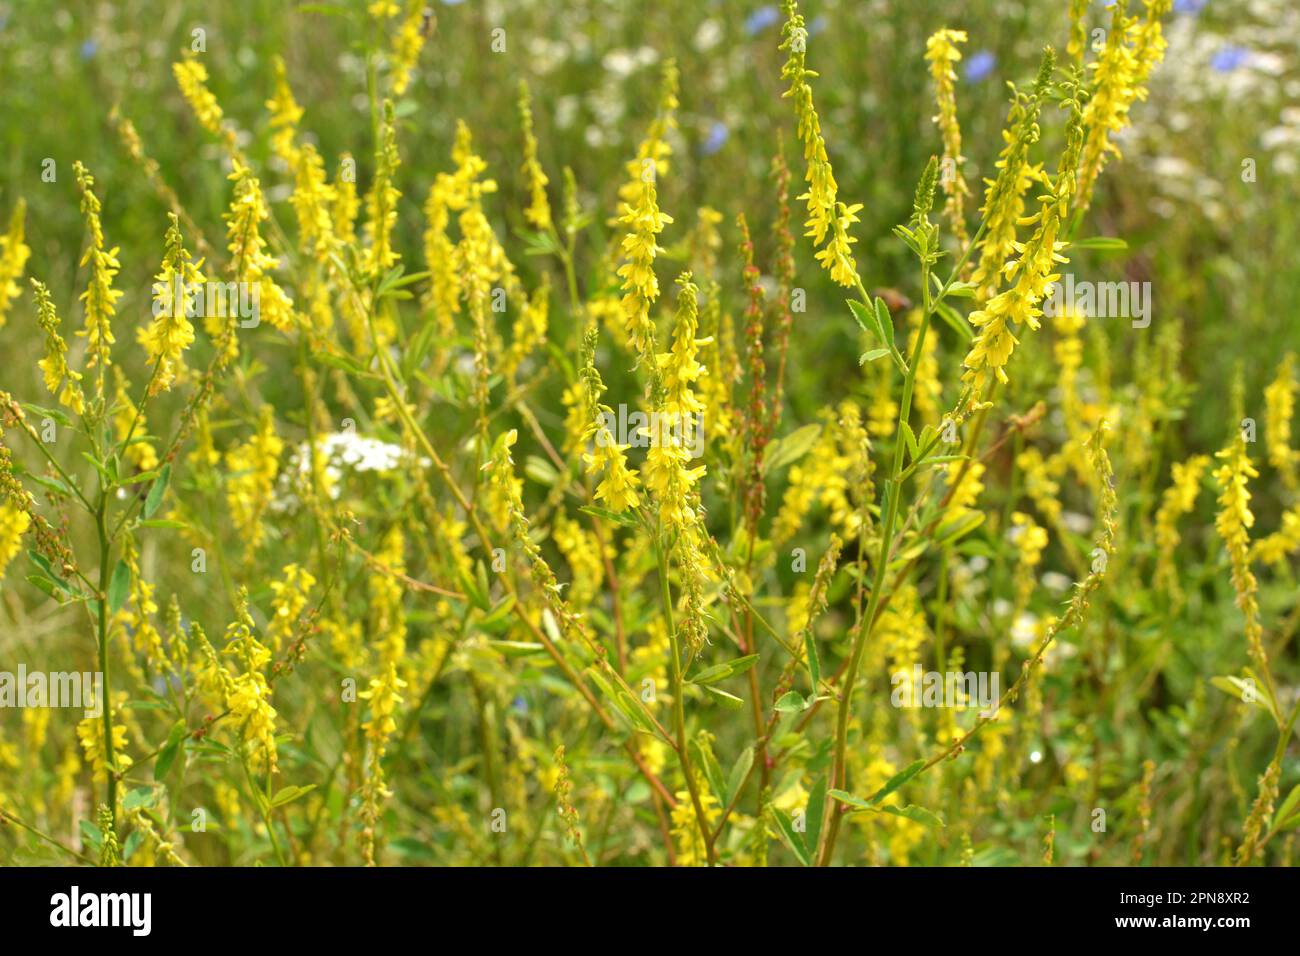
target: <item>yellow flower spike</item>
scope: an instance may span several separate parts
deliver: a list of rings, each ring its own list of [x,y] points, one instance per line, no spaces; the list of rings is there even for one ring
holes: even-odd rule
[[[1127,0],[1119,0],[1112,7],[1112,16],[1104,47],[1090,67],[1093,73],[1090,86],[1091,95],[1084,116],[1087,133],[1087,141],[1079,171],[1078,207],[1081,211],[1089,208],[1096,183],[1109,156],[1119,156],[1120,152],[1112,137],[1129,125],[1129,110],[1134,102],[1146,97],[1145,82],[1162,58],[1167,44],[1163,38],[1160,20],[1172,8],[1172,0],[1145,0],[1146,15],[1144,20],[1127,16]]]
[[[1157,556],[1153,582],[1157,589],[1168,592],[1174,606],[1181,606],[1183,598],[1175,558],[1181,539],[1177,525],[1179,518],[1188,514],[1194,509],[1202,479],[1211,462],[1208,455],[1194,455],[1185,462],[1172,464],[1171,483],[1165,490],[1155,517],[1154,534]]]
[[[806,236],[811,237],[815,248],[821,246],[830,237],[826,247],[817,251],[816,258],[831,274],[832,280],[843,286],[854,286],[860,281],[850,247],[856,241],[848,235],[848,227],[858,221],[856,214],[863,206],[841,203],[837,197],[838,189],[820,130],[820,124],[808,79],[818,75],[806,67],[807,30],[795,0],[784,0],[783,9],[786,17],[779,49],[789,52],[780,76],[790,84],[783,96],[793,100],[797,119],[797,136],[804,146],[804,157],[808,165],[805,178],[809,188],[799,199],[806,200],[808,215]]]
[[[355,179],[355,159],[347,152],[341,154],[339,171],[332,185],[332,198],[330,210],[333,231],[339,242],[349,244],[355,241],[355,223],[360,207],[360,201],[357,194]]]
[[[1219,509],[1214,526],[1226,545],[1232,570],[1232,579],[1237,604],[1245,618],[1244,629],[1249,655],[1254,665],[1271,685],[1267,657],[1263,644],[1263,630],[1257,596],[1258,582],[1251,568],[1251,547],[1249,531],[1256,521],[1250,507],[1251,494],[1248,487],[1249,480],[1259,475],[1250,460],[1244,435],[1238,430],[1233,442],[1215,455],[1223,462],[1213,473],[1220,488]]]
[[[108,764],[105,746],[104,721],[102,716],[87,716],[78,722],[76,732],[87,762],[91,767],[95,781],[99,783],[107,780]],[[118,773],[123,773],[131,767],[134,761],[125,753],[128,742],[126,725],[117,721],[117,717],[127,698],[124,693],[110,706],[106,701],[103,706],[110,707],[113,716],[111,732],[116,766],[112,769]]]
[[[155,321],[141,333],[141,342],[156,367],[149,388],[149,396],[168,390],[184,368],[182,352],[194,342],[194,329],[187,316],[189,296],[202,294],[206,277],[198,270],[202,263],[193,261],[184,247],[177,216],[169,212],[170,225],[166,235],[164,255],[160,272],[156,275],[153,296]]]
[[[1258,540],[1254,545],[1251,552],[1251,560],[1274,566],[1282,564],[1292,555],[1300,552],[1300,504],[1283,513],[1280,526],[1278,530]]]
[[[246,164],[236,158],[232,162],[232,172],[227,177],[236,183],[231,207],[225,216],[231,257],[231,272],[237,282],[242,283],[250,296],[255,294],[259,317],[280,331],[287,331],[294,323],[293,302],[270,274],[280,263],[266,252],[266,240],[262,237],[260,224],[270,218],[260,183]],[[225,364],[237,355],[236,329],[240,319],[238,315],[211,314],[205,317],[205,327],[216,344]]]
[[[621,512],[639,506],[640,500],[636,490],[640,484],[637,471],[628,467],[625,454],[629,445],[617,443],[606,422],[614,413],[608,406],[601,404],[600,399],[606,388],[593,362],[598,332],[594,327],[585,334],[582,357],[583,365],[580,373],[585,394],[584,417],[586,424],[581,441],[593,441],[593,451],[582,454],[586,472],[590,475],[604,475],[594,494],[595,499],[602,501],[614,512]]]
[[[546,232],[553,228],[552,215],[546,191],[548,180],[538,158],[538,143],[534,132],[529,89],[526,81],[521,80],[519,90],[519,110],[524,142],[524,162],[521,170],[527,179],[530,192],[530,202],[524,211],[525,218],[538,229]]]
[[[638,150],[637,157],[627,165],[631,180],[620,188],[620,215],[617,222],[626,228],[619,249],[623,261],[617,271],[621,284],[625,330],[639,365],[646,365],[655,374],[655,327],[649,311],[659,296],[659,286],[653,264],[660,249],[656,238],[673,219],[659,209],[656,186],[658,177],[668,170],[667,157],[671,152],[664,138],[675,123],[677,76],[675,64],[671,60],[665,65],[659,115]]]
[[[293,636],[300,617],[307,608],[309,595],[316,582],[316,578],[298,564],[289,564],[283,568],[281,580],[271,581],[272,601],[272,616],[267,629],[267,641],[273,653],[279,653]]]
[[[367,690],[358,695],[369,702],[369,715],[363,726],[368,746],[362,786],[360,817],[364,824],[359,840],[366,865],[375,866],[376,838],[375,829],[380,820],[380,803],[393,794],[386,785],[382,762],[389,740],[398,728],[395,715],[403,699],[399,692],[407,685],[397,674],[396,665],[390,661],[377,677],[371,679]]]
[[[696,360],[698,319],[697,289],[688,271],[677,279],[680,288],[671,351],[659,357],[660,381],[650,427],[650,445],[645,464],[646,487],[653,493],[658,504],[661,525],[668,534],[694,526],[696,519],[693,504],[696,485],[705,472],[704,466],[688,467],[690,431],[701,426],[694,416],[703,410],[694,393],[694,383],[704,371]]]
[[[237,145],[235,131],[224,123],[224,113],[215,96],[207,87],[209,75],[205,67],[193,53],[187,53],[181,60],[173,63],[173,73],[183,97],[190,107],[200,125],[209,133],[221,139],[228,153],[233,157],[240,155]]]
[[[30,527],[31,522],[30,513],[8,500],[0,500],[0,579],[4,574],[5,568],[22,549],[22,537]]]
[[[1067,54],[1076,66],[1082,66],[1088,35],[1087,13],[1092,0],[1069,0],[1070,37],[1066,49]]]
[[[82,414],[84,410],[84,397],[80,386],[81,374],[69,368],[66,361],[67,347],[59,331],[60,323],[47,288],[35,278],[31,279],[37,306],[38,323],[45,336],[45,357],[38,362],[47,388],[58,401],[76,414]]]
[[[21,280],[31,250],[25,243],[25,220],[26,206],[24,200],[19,199],[11,214],[8,229],[0,238],[0,329],[4,326],[9,309],[14,301],[21,293]]]
[[[397,576],[406,572],[405,551],[405,538],[400,527],[395,524],[384,537],[376,557],[387,571],[370,575],[368,583],[370,603],[369,631],[377,645],[381,664],[403,666],[406,654],[407,623],[403,603],[404,591]]]
[[[153,674],[167,673],[168,665],[161,636],[154,622],[154,616],[159,609],[154,597],[154,585],[145,580],[141,574],[138,549],[133,536],[127,533],[124,540],[123,559],[130,573],[129,603],[119,611],[118,617],[130,627],[132,644],[136,651],[143,656]]]
[[[1012,284],[970,316],[970,323],[978,331],[965,359],[963,379],[972,388],[966,411],[986,396],[994,382],[1008,382],[1006,367],[1018,341],[1013,331],[1022,326],[1037,331],[1042,313],[1038,306],[1059,276],[1055,271],[1057,264],[1069,261],[1059,252],[1067,244],[1058,240],[1075,195],[1075,173],[1083,143],[1082,106],[1077,86],[1067,86],[1065,105],[1071,112],[1066,131],[1066,144],[1055,176],[1041,200],[1039,211],[1029,220],[1037,226],[1028,242],[1015,245],[1017,256],[1006,264],[1005,274]]]
[[[363,231],[368,243],[364,258],[364,270],[372,276],[382,275],[394,267],[401,258],[392,245],[392,234],[397,218],[397,204],[401,194],[393,183],[400,161],[396,140],[394,109],[391,101],[384,101],[379,145],[376,157],[376,172],[372,187],[366,198],[367,221]]]
[[[298,124],[303,115],[303,109],[296,101],[288,83],[286,67],[283,58],[277,55],[272,60],[275,85],[274,96],[264,104],[271,113],[270,123],[272,130],[271,144],[273,152],[282,159],[290,169],[296,167],[298,160],[298,150],[294,143],[297,134]]]
[[[159,465],[158,455],[152,444],[140,438],[147,433],[147,422],[144,414],[132,401],[127,391],[126,378],[119,367],[114,367],[114,396],[113,419],[114,434],[119,442],[131,440],[122,453],[125,460],[141,472],[154,471]]]
[[[1292,447],[1292,422],[1297,394],[1296,369],[1296,355],[1288,352],[1279,365],[1275,379],[1265,388],[1265,409],[1266,445],[1269,464],[1277,471],[1284,485],[1292,491],[1300,491],[1300,475],[1297,470],[1300,465],[1300,451]]]
[[[698,821],[697,814],[690,792],[684,789],[676,793],[676,805],[671,812],[671,832],[676,845],[677,856],[676,861],[679,866],[704,866],[708,860],[701,829],[712,830],[721,813],[716,799],[701,775],[696,772],[697,782],[695,789],[699,794],[704,818],[703,828]]]
[[[250,548],[258,547],[266,535],[262,518],[270,503],[275,479],[278,473],[283,443],[275,434],[271,407],[263,404],[257,430],[248,442],[229,451],[225,458],[230,472],[226,487],[227,501],[232,522]]]
[[[394,95],[401,96],[408,89],[412,75],[426,40],[436,22],[425,0],[408,0],[405,15],[393,39],[391,58],[392,65],[391,86]]]
[[[241,740],[248,748],[254,767],[274,774],[277,770],[278,757],[275,739],[275,723],[278,713],[271,703],[271,690],[265,676],[259,672],[248,672],[235,677],[226,701],[233,723],[239,730]]]
[[[1050,48],[1044,55],[1032,93],[1024,93],[1014,89],[1003,135],[1004,146],[994,167],[998,169],[997,177],[986,181],[985,201],[980,211],[986,227],[978,246],[980,255],[972,276],[979,301],[986,301],[997,292],[1006,263],[1014,255],[1018,227],[1023,220],[1025,206],[1024,197],[1033,182],[1042,178],[1041,166],[1029,163],[1030,148],[1040,137],[1038,122],[1041,104],[1055,65],[1055,58]]]
[[[298,237],[301,247],[319,263],[325,264],[335,246],[335,223],[332,213],[336,200],[335,189],[328,184],[323,161],[314,145],[306,143],[297,153],[294,190],[290,198],[298,223]]]
[[[90,265],[89,285],[80,297],[85,309],[85,329],[76,334],[86,337],[88,346],[86,368],[99,367],[101,371],[111,363],[110,350],[115,340],[110,324],[116,310],[116,303],[123,293],[112,288],[112,281],[121,267],[117,257],[118,248],[105,249],[100,215],[100,201],[93,191],[94,179],[79,161],[74,164],[74,172],[81,197],[81,209],[91,239],[80,262],[81,266]]]
[[[965,159],[961,152],[962,140],[956,105],[955,84],[957,77],[954,65],[963,58],[957,45],[967,42],[967,34],[961,30],[940,29],[927,40],[926,56],[934,83],[938,112],[933,119],[941,132],[944,148],[941,164],[940,184],[946,198],[944,211],[959,247],[964,249],[968,242],[968,234],[965,221],[964,202],[970,192],[962,172]]]
[[[517,319],[512,328],[511,341],[499,371],[508,379],[513,381],[521,363],[538,348],[544,345],[547,338],[549,299],[549,279],[544,275],[541,284],[519,310]]]
[[[1020,512],[1014,512],[1011,517],[1012,525],[1008,533],[1016,549],[1018,560],[1015,576],[1016,595],[1014,608],[1016,615],[1027,607],[1035,586],[1035,569],[1041,561],[1042,553],[1049,541],[1047,531],[1035,523],[1030,516]]]

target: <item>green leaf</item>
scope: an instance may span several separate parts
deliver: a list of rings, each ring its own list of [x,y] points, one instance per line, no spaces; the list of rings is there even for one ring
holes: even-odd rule
[[[593,505],[580,506],[580,511],[627,527],[637,527],[638,523],[635,517],[629,514],[617,513],[605,508]]]
[[[1073,241],[1069,244],[1072,248],[1105,251],[1123,251],[1129,248],[1127,242],[1123,239],[1115,237],[1091,237]]]
[[[154,766],[154,780],[162,780],[170,769],[182,748],[183,742],[187,735],[187,728],[184,720],[178,720],[171,728],[166,742],[158,754]]]
[[[729,772],[726,786],[725,805],[729,805],[735,798],[749,773],[754,761],[754,750],[752,746],[747,746],[740,754]]]
[[[157,802],[159,795],[159,791],[153,787],[142,787],[133,790],[127,794],[122,803],[122,809],[127,811],[139,808],[152,808]]]
[[[687,679],[691,682],[700,685],[713,683],[738,674],[743,673],[753,666],[758,659],[758,654],[746,656],[711,666],[701,671],[693,677]]]
[[[1288,828],[1292,825],[1300,824],[1300,813],[1294,812],[1300,804],[1300,785],[1296,785],[1290,792],[1278,809],[1273,819],[1272,829]]]
[[[802,865],[810,866],[812,861],[801,836],[794,829],[790,817],[783,811],[775,807],[769,807],[772,818],[776,824],[778,832],[786,846],[791,850]]]
[[[545,646],[540,643],[504,640],[488,640],[487,645],[499,651],[507,658],[517,658],[545,652]]]
[[[729,709],[740,709],[744,703],[743,699],[711,685],[697,685],[717,702]]]
[[[889,350],[885,348],[877,348],[864,353],[860,356],[859,361],[860,366],[877,360],[890,354]]]
[[[902,807],[888,806],[875,808],[882,812],[905,818],[930,826],[944,827],[945,825],[941,817],[930,811],[914,805],[907,805]]]
[[[885,302],[880,298],[876,298],[874,304],[877,319],[886,343],[892,351],[895,347],[895,337],[893,319]]]
[[[821,675],[819,657],[814,636],[810,627],[804,630],[805,663],[809,674],[812,692],[814,696],[818,693]]]
[[[888,780],[878,791],[868,798],[867,802],[872,805],[877,805],[885,797],[892,793],[919,773],[924,768],[926,761],[922,759],[918,759]]]
[[[821,434],[821,425],[811,424],[802,427],[781,438],[769,443],[764,459],[764,472],[771,472],[801,459],[815,444]]]
[[[112,573],[107,591],[108,610],[110,614],[116,613],[124,604],[128,593],[130,580],[130,571],[125,562],[119,560]]]
[[[285,805],[309,793],[316,788],[315,784],[300,786],[293,785],[287,786],[275,793],[270,802],[270,807],[275,808]]]
[[[37,587],[49,596],[60,602],[64,601],[64,596],[61,592],[60,587],[53,581],[42,575],[33,574],[25,576],[27,581]]]
[[[914,461],[917,456],[918,449],[916,437],[909,423],[905,421],[900,421],[901,430],[905,443],[909,461]]]
[[[161,504],[170,480],[171,464],[169,463],[164,465],[150,488],[143,507],[143,514],[146,519],[151,518]]]
[[[138,522],[139,527],[166,529],[184,529],[190,527],[187,523],[182,521],[171,519],[151,519]]]
[[[41,418],[50,418],[61,426],[70,428],[74,427],[74,423],[65,413],[58,409],[45,407],[31,403],[20,403],[21,407],[31,416]]]
[[[804,699],[798,692],[791,690],[786,693],[778,700],[774,706],[775,710],[782,713],[797,713],[807,709],[808,705]]]
[[[842,790],[836,789],[832,789],[827,792],[830,797],[840,802],[860,810],[867,810],[872,809],[871,805],[866,801]]]
[[[809,793],[806,808],[806,830],[804,834],[805,840],[810,856],[814,854],[817,847],[825,809],[825,798],[827,786],[826,776],[823,774],[817,779]]]
[[[935,533],[934,541],[938,543],[953,541],[969,533],[982,525],[986,517],[985,513],[981,511],[967,511],[951,518],[940,524]]]
[[[713,795],[721,802],[725,800],[721,767],[718,763],[711,747],[701,746],[698,736],[690,741],[690,747],[697,766],[702,767],[705,778]]]
[[[942,301],[936,303],[935,313],[967,342],[972,341],[974,337],[974,332],[968,320],[947,303]]]

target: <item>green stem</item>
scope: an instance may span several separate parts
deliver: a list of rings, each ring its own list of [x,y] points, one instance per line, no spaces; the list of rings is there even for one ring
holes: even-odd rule
[[[866,611],[858,627],[841,691],[837,718],[832,780],[836,789],[847,789],[846,757],[848,726],[852,711],[852,696],[862,658],[882,595],[899,507],[904,446],[902,427],[909,419],[917,369],[932,315],[932,305],[929,295],[930,270],[927,263],[921,271],[925,307],[907,368],[900,405],[894,453],[890,476],[884,487],[888,500],[881,536],[881,543]],[[828,865],[833,855],[842,817],[837,803],[827,797],[828,824],[818,860],[820,866]]]

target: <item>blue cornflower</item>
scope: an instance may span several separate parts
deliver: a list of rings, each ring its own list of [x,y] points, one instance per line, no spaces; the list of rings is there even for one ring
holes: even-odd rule
[[[729,139],[729,129],[725,123],[719,120],[715,120],[710,127],[705,141],[701,149],[703,155],[710,156],[716,154]]]
[[[767,5],[757,9],[746,18],[745,25],[746,32],[752,36],[777,23],[781,17],[776,5]]]
[[[1218,72],[1230,72],[1245,64],[1249,56],[1250,51],[1242,47],[1229,45],[1223,47],[1215,53],[1211,60],[1211,67]]]
[[[967,62],[964,73],[966,81],[970,83],[978,83],[991,74],[997,62],[996,57],[990,50],[980,50],[971,55]]]

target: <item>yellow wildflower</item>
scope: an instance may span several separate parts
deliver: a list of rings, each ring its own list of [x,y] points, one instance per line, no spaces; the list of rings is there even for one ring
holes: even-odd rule
[[[1294,353],[1288,353],[1279,365],[1275,379],[1265,388],[1266,434],[1266,445],[1269,464],[1277,471],[1285,486],[1293,491],[1300,491],[1300,474],[1297,467],[1300,463],[1300,452],[1292,447],[1292,421],[1297,393],[1296,372],[1296,357]]]
[[[2,577],[5,569],[22,548],[22,535],[29,529],[31,522],[30,514],[9,500],[0,500],[0,577]]]
[[[553,227],[552,216],[546,191],[548,180],[538,158],[538,144],[533,128],[533,120],[527,83],[521,80],[519,91],[519,109],[524,139],[524,162],[522,170],[528,182],[530,191],[530,203],[524,212],[525,218],[539,230],[550,231]]]
[[[689,791],[684,789],[676,793],[676,805],[672,810],[672,833],[677,851],[677,863],[681,866],[701,866],[707,862],[707,854],[695,806]],[[711,831],[721,813],[716,799],[702,778],[698,778],[696,786],[704,816],[703,827]]]
[[[793,99],[798,122],[797,134],[804,147],[804,156],[808,166],[805,177],[809,190],[797,198],[806,201],[809,216],[806,235],[812,238],[814,247],[825,246],[816,253],[816,258],[831,274],[833,281],[849,288],[860,282],[850,246],[857,241],[849,235],[848,226],[858,221],[856,214],[862,208],[861,204],[848,205],[837,200],[838,189],[820,130],[820,124],[808,78],[818,75],[806,68],[806,48],[808,32],[794,0],[784,0],[783,7],[786,16],[780,48],[789,52],[781,76],[791,84],[783,96]]]
[[[249,547],[257,547],[265,537],[265,529],[262,518],[270,503],[275,479],[278,473],[283,444],[275,433],[272,411],[270,405],[263,405],[257,430],[248,442],[229,451],[226,456],[226,463],[230,471],[226,491],[231,520]]]
[[[289,564],[282,569],[282,580],[271,581],[272,601],[272,615],[267,628],[268,643],[273,653],[279,652],[287,640],[292,637],[299,620],[307,606],[309,593],[316,582],[316,578],[298,564]]]
[[[1134,101],[1147,97],[1144,83],[1163,56],[1166,46],[1159,21],[1171,8],[1173,0],[1144,0],[1146,11],[1145,21],[1127,15],[1127,0],[1119,0],[1112,7],[1111,25],[1107,32],[1105,46],[1092,65],[1091,97],[1083,115],[1089,133],[1079,172],[1078,208],[1088,209],[1096,182],[1109,155],[1121,154],[1111,137],[1129,125],[1129,110]]]
[[[107,781],[108,763],[104,732],[105,725],[104,716],[85,716],[77,725],[76,732],[86,759],[90,765],[96,782]],[[112,738],[116,773],[123,773],[132,766],[133,760],[125,753],[127,746],[127,727],[116,719],[127,698],[122,693],[111,708],[112,714]]]
[[[1263,645],[1263,634],[1257,597],[1257,580],[1251,568],[1249,531],[1255,520],[1250,508],[1251,493],[1248,488],[1249,479],[1259,475],[1249,458],[1244,437],[1239,431],[1234,441],[1215,455],[1224,462],[1215,471],[1214,476],[1222,491],[1217,501],[1221,505],[1214,524],[1228,550],[1237,605],[1246,619],[1244,628],[1249,652],[1253,662],[1266,677],[1268,672],[1267,658]]]
[[[272,130],[271,144],[273,152],[292,170],[298,163],[298,151],[294,143],[299,122],[303,114],[303,109],[296,101],[288,83],[286,67],[282,57],[276,55],[272,61],[275,84],[275,92],[272,98],[266,102],[266,107],[271,113],[270,123]]]
[[[1028,163],[1030,147],[1039,140],[1038,122],[1041,100],[1046,91],[1056,61],[1050,49],[1045,53],[1032,94],[1014,90],[1005,128],[1002,133],[1004,146],[994,167],[999,170],[996,178],[986,180],[985,200],[981,212],[985,225],[984,238],[979,242],[980,256],[972,277],[979,301],[986,301],[996,293],[1005,264],[1015,252],[1018,226],[1022,220],[1025,206],[1024,197],[1031,184],[1042,176],[1040,166]]]
[[[966,160],[961,153],[962,143],[961,132],[956,109],[955,84],[957,77],[954,67],[962,58],[958,45],[967,42],[967,34],[961,30],[941,29],[928,38],[925,57],[930,63],[931,76],[935,84],[938,112],[933,119],[941,132],[944,145],[940,181],[946,200],[944,211],[959,246],[964,249],[968,241],[963,202],[970,192],[961,170]]]
[[[152,471],[159,467],[158,455],[152,444],[142,438],[147,432],[147,422],[142,410],[133,403],[127,392],[126,378],[118,366],[115,370],[115,382],[113,424],[117,440],[122,442],[129,441],[122,454],[126,461],[142,472]]]
[[[81,374],[69,368],[66,361],[67,347],[59,331],[59,320],[46,286],[33,278],[32,283],[38,311],[38,323],[45,334],[45,357],[38,362],[47,388],[51,394],[57,396],[59,402],[77,414],[84,412],[84,397],[80,386]]]
[[[381,275],[391,269],[401,258],[392,246],[392,234],[397,218],[397,202],[401,194],[393,183],[400,160],[396,144],[395,118],[391,101],[385,101],[381,129],[381,140],[377,150],[375,179],[366,199],[367,221],[364,232],[369,244],[365,252],[364,268],[372,276]]]
[[[1175,605],[1181,604],[1182,597],[1175,557],[1181,539],[1177,526],[1178,519],[1194,510],[1201,480],[1211,460],[1207,455],[1194,455],[1185,462],[1172,464],[1171,482],[1164,492],[1155,518],[1154,537],[1156,548],[1156,565],[1153,581],[1157,589],[1168,591]]]
[[[225,216],[231,256],[231,271],[237,282],[243,283],[258,296],[255,301],[259,317],[281,331],[289,329],[293,322],[293,303],[270,274],[280,263],[265,251],[266,243],[260,232],[260,223],[270,218],[259,181],[244,163],[235,157],[229,177],[236,184],[230,209]],[[218,315],[208,315],[205,321],[209,334],[214,340],[225,361],[233,359],[238,351],[235,339],[235,323],[238,317]]]
[[[111,363],[110,348],[115,341],[110,324],[122,292],[112,289],[112,281],[120,267],[117,257],[118,248],[105,249],[100,214],[100,201],[93,191],[94,179],[80,162],[75,162],[73,168],[81,195],[81,208],[90,236],[90,241],[79,265],[90,265],[90,277],[87,289],[80,297],[85,307],[85,330],[76,333],[87,338],[88,348],[86,368],[99,366],[101,370]]]
[[[21,293],[20,281],[31,249],[24,242],[24,235],[26,204],[20,198],[12,211],[7,232],[0,236],[0,327],[4,326],[8,311],[12,303]]]
[[[992,298],[984,307],[970,316],[970,322],[978,331],[964,361],[966,369],[963,378],[972,388],[973,402],[980,402],[995,381],[1006,383],[1007,379],[1005,368],[1018,341],[1013,330],[1022,325],[1036,331],[1041,313],[1038,305],[1059,277],[1054,271],[1057,263],[1069,261],[1059,252],[1067,244],[1058,240],[1075,193],[1075,173],[1082,144],[1081,108],[1078,89],[1067,92],[1066,105],[1072,110],[1066,133],[1066,143],[1057,172],[1041,202],[1040,209],[1029,221],[1038,225],[1027,243],[1014,245],[1019,257],[1008,262],[1005,271],[1012,285]]]
[[[194,263],[184,247],[176,214],[169,213],[170,225],[166,235],[164,256],[160,273],[155,277],[154,294],[154,322],[141,335],[141,341],[156,367],[149,390],[150,395],[169,389],[183,367],[182,352],[194,342],[194,329],[187,317],[189,295],[202,294],[206,277],[198,270],[203,262]]]
[[[606,388],[594,363],[595,347],[598,333],[593,327],[585,334],[583,352],[583,366],[580,372],[585,389],[585,429],[581,440],[594,442],[593,450],[583,455],[586,473],[590,475],[604,475],[594,494],[595,499],[603,501],[615,513],[639,506],[637,490],[639,483],[637,471],[628,467],[625,453],[630,446],[617,442],[606,422],[613,416],[613,410],[599,401]]]
[[[677,102],[677,74],[675,64],[670,60],[665,67],[660,112],[647,137],[639,147],[637,157],[627,165],[632,179],[620,189],[620,214],[618,222],[627,228],[619,247],[623,260],[617,271],[621,283],[625,329],[639,362],[654,368],[655,328],[649,311],[659,295],[659,285],[654,270],[654,260],[661,249],[657,242],[658,235],[673,219],[659,209],[656,188],[657,178],[667,167],[666,157],[669,152],[664,136],[672,124]]]

